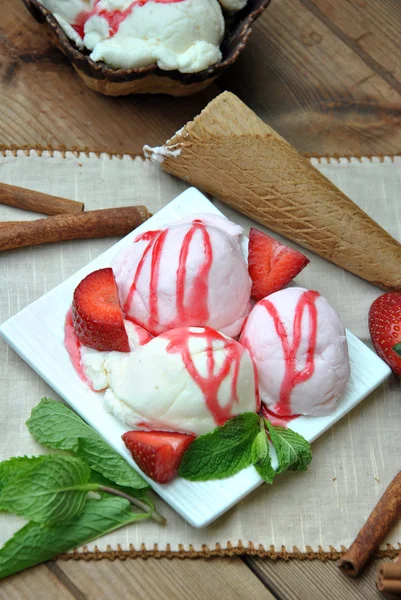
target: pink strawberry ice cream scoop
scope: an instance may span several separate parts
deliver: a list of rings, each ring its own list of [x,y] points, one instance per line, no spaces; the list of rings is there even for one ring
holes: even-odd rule
[[[231,337],[237,336],[250,309],[251,282],[241,248],[242,228],[223,217],[205,214],[178,220],[162,230],[144,232],[139,235],[131,246],[125,249],[114,259],[112,266],[118,287],[121,305],[125,314],[136,323],[155,335],[177,327],[190,326],[209,326]]]
[[[268,409],[281,416],[296,415],[300,414],[318,416],[326,415],[332,412],[345,389],[350,376],[350,367],[345,329],[338,315],[326,300],[317,292],[300,288],[288,288],[272,294],[258,302],[251,311],[243,330],[240,341],[249,351],[256,365],[258,376],[261,399]]]

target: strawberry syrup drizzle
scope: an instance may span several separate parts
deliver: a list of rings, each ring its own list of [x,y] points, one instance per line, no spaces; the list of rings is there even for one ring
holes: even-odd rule
[[[165,328],[170,329],[186,325],[203,326],[209,318],[208,301],[208,283],[209,275],[213,262],[213,251],[210,236],[203,222],[199,220],[194,220],[191,227],[185,235],[180,251],[176,277],[176,318]],[[138,283],[139,278],[147,258],[151,253],[151,264],[149,282],[149,315],[146,325],[147,330],[154,334],[159,322],[158,292],[160,264],[168,230],[146,232],[135,239],[135,243],[143,240],[149,242],[138,263],[132,284],[123,307],[124,314],[128,314]],[[201,232],[205,259],[194,277],[189,291],[187,304],[185,304],[185,285],[189,252],[192,240],[197,232]]]
[[[270,422],[274,426],[279,426],[287,428],[289,423],[302,415],[297,414],[289,415],[278,415],[270,410],[263,403],[261,411],[262,416]]]
[[[293,340],[291,345],[284,324],[281,319],[275,306],[267,299],[262,300],[261,303],[272,317],[277,334],[280,339],[284,353],[285,363],[285,371],[280,390],[279,401],[272,411],[279,417],[285,417],[291,414],[291,395],[293,390],[296,386],[309,380],[314,373],[315,365],[314,359],[315,357],[317,330],[317,311],[315,303],[320,294],[316,291],[308,290],[302,294],[297,304],[295,311],[293,327]],[[307,308],[310,319],[308,345],[306,356],[306,364],[303,370],[298,371],[296,364],[297,355],[301,341],[302,335],[302,320],[304,312]]]
[[[234,405],[239,403],[237,388],[241,359],[245,349],[238,343],[225,337],[214,329],[207,327],[198,332],[192,331],[188,328],[179,328],[168,331],[160,336],[169,341],[166,349],[170,354],[179,353],[188,372],[203,394],[205,403],[218,426],[222,425],[233,416],[232,411]],[[190,350],[190,341],[194,338],[202,338],[206,343],[207,365],[207,374],[204,378],[196,368]],[[218,399],[218,392],[225,378],[230,375],[231,369],[233,370],[231,376],[231,395],[229,401],[225,406],[221,406]],[[212,344],[217,341],[224,341],[223,349],[225,354],[223,363],[219,371],[215,374],[215,359]]]
[[[177,271],[176,293],[177,321],[181,323],[186,323],[192,320],[201,324],[206,323],[209,317],[208,302],[208,280],[209,274],[213,261],[213,251],[209,235],[204,224],[199,220],[194,220],[191,228],[185,236],[182,245],[179,258],[179,265]],[[194,279],[190,293],[189,304],[185,307],[185,284],[187,269],[187,261],[191,242],[197,231],[201,232],[203,240],[205,259]]]
[[[134,0],[125,10],[109,10],[98,7],[100,0],[95,0],[92,10],[85,10],[78,14],[75,22],[72,26],[79,36],[83,39],[85,35],[85,25],[88,20],[95,15],[102,17],[108,22],[109,28],[109,36],[112,37],[117,33],[121,24],[132,12],[135,7],[142,7],[150,1],[161,4],[167,4],[180,2],[184,0]]]
[[[72,306],[68,311],[66,316],[64,332],[64,344],[74,368],[82,381],[86,383],[92,391],[98,392],[102,390],[95,390],[92,384],[86,375],[82,362],[82,349],[83,345],[80,341],[75,332],[72,316]],[[136,328],[135,328],[138,338],[138,346],[142,346],[149,342],[154,337],[135,323]]]
[[[65,324],[65,334],[64,343],[67,351],[70,357],[70,359],[77,373],[82,381],[89,385],[92,390],[94,389],[88,380],[83,369],[81,359],[81,349],[82,345],[75,333],[72,316],[72,307],[67,312]]]

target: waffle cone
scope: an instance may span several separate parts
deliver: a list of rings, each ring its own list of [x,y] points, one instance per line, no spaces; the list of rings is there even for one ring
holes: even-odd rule
[[[375,285],[387,290],[401,290],[401,245],[316,169],[288,143],[233,94],[225,92],[213,100],[194,121],[190,122],[166,144],[165,156],[162,165],[166,171],[221,199],[236,210]]]

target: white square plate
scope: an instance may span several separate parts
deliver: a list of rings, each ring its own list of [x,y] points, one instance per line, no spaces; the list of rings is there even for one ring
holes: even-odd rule
[[[111,261],[117,252],[131,243],[134,237],[141,231],[159,228],[174,220],[190,214],[209,213],[222,214],[197,189],[191,188],[180,195],[145,223],[70,278],[11,318],[1,326],[0,333],[10,345],[70,406],[137,470],[136,466],[121,439],[121,435],[127,430],[126,426],[104,410],[102,403],[102,396],[89,390],[76,374],[64,346],[64,324],[66,312],[70,306],[74,289],[85,276],[94,270],[110,266]],[[187,521],[196,528],[205,527],[229,509],[263,482],[252,466],[230,478],[217,481],[195,483],[178,478],[169,484],[159,485],[148,479],[152,488]],[[351,379],[335,413],[326,417],[299,417],[290,426],[311,442],[323,433],[368,395],[390,375],[390,369],[383,361],[355,336],[347,332],[351,365]]]

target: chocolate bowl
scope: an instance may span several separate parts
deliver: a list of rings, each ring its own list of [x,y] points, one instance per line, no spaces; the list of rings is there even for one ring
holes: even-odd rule
[[[162,93],[174,96],[188,96],[203,90],[225,71],[228,67],[234,63],[245,47],[252,30],[252,24],[270,4],[271,0],[249,0],[247,6],[237,13],[226,17],[226,33],[221,46],[222,56],[222,61],[197,73],[184,74],[177,70],[169,71],[162,70],[155,64],[145,67],[126,69],[114,69],[101,62],[95,62],[83,51],[78,50],[74,43],[68,38],[52,14],[37,0],[23,0],[25,5],[33,16],[38,22],[47,26],[47,31],[51,39],[66,55],[81,78],[90,89],[109,96],[116,96],[145,93],[158,94]]]

